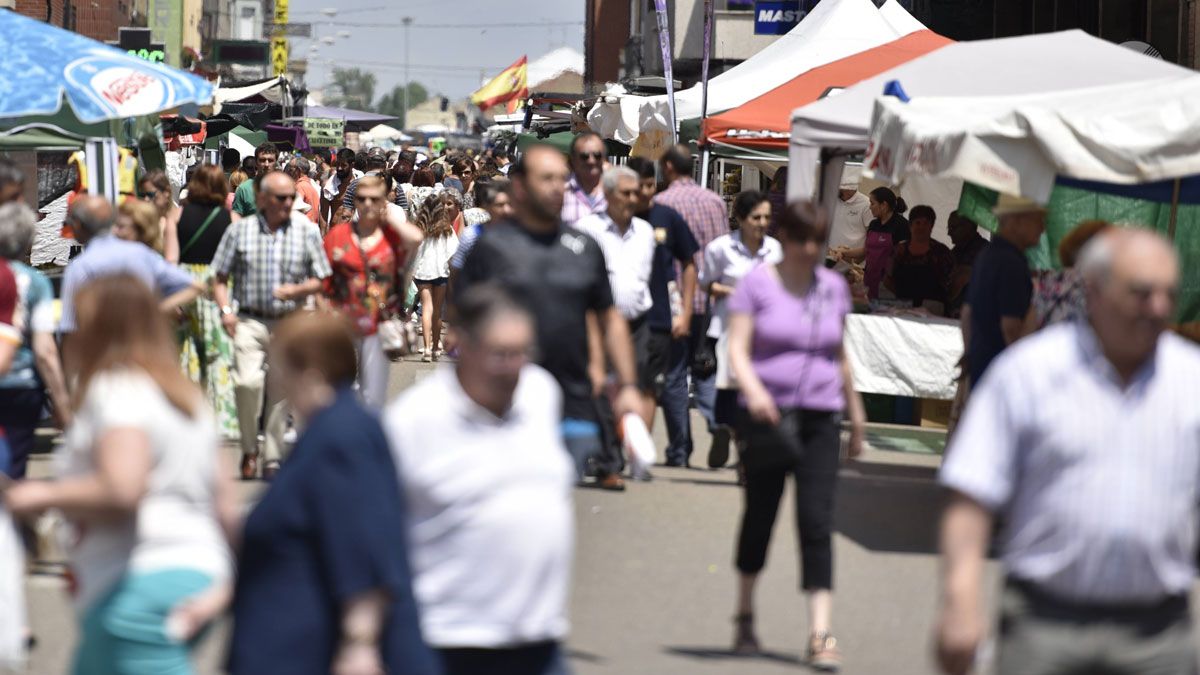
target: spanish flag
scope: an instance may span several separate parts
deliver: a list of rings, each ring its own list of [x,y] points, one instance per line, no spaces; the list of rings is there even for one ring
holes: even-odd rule
[[[472,103],[478,105],[483,111],[501,103],[510,102],[518,104],[528,96],[527,79],[527,57],[523,56],[517,61],[474,93],[471,98]]]

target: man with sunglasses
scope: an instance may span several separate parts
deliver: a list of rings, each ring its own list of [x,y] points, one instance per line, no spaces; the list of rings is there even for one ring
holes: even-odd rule
[[[589,131],[580,134],[574,138],[570,147],[569,161],[572,174],[567,183],[563,199],[562,220],[566,225],[573,225],[584,217],[605,211],[607,207],[606,197],[601,184],[606,154],[603,139],[597,133]]]
[[[259,454],[257,440],[258,421],[263,409],[264,388],[267,394],[263,478],[271,479],[279,467],[284,451],[283,437],[287,416],[280,392],[266,385],[265,364],[272,330],[279,320],[303,306],[305,300],[322,289],[322,280],[331,275],[331,268],[325,254],[319,227],[291,209],[296,197],[296,184],[285,172],[272,171],[246,184],[257,185],[257,214],[234,223],[225,231],[212,262],[214,277],[213,296],[221,310],[223,327],[234,341],[234,382],[242,449],[241,476],[248,481],[257,475]],[[229,285],[231,277],[234,281],[232,292]]]
[[[253,181],[244,181],[236,190],[232,208],[235,213],[244,218],[257,214],[257,203],[255,191],[255,185]],[[278,155],[278,151],[274,143],[266,142],[257,147],[255,151],[255,158],[257,169],[257,176],[264,176],[274,170]]]

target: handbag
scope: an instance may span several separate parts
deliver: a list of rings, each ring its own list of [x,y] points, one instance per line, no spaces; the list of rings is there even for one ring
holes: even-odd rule
[[[380,318],[376,325],[376,333],[383,352],[391,361],[396,361],[415,352],[419,339],[415,328],[405,317],[408,307],[407,299],[401,316],[392,316],[386,309],[386,302],[376,297],[375,299],[380,309]],[[368,293],[370,283],[368,259],[360,239],[355,232],[351,234],[358,247],[363,265],[363,275]],[[412,256],[407,256],[406,265],[401,277],[405,286],[411,283]]]

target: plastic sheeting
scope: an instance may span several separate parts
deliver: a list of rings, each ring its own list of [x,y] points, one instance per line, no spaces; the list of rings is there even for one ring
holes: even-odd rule
[[[957,364],[964,352],[960,324],[952,319],[852,314],[847,317],[844,346],[850,362],[856,391],[897,396],[949,400],[956,396]]]

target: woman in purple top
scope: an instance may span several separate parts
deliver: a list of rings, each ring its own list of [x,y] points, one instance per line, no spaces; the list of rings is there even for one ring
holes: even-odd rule
[[[734,651],[750,655],[760,650],[753,629],[753,589],[764,564],[771,532],[788,474],[793,474],[796,484],[796,515],[802,554],[802,587],[808,596],[810,635],[807,654],[812,667],[830,671],[840,666],[840,655],[830,631],[832,603],[832,556],[831,543],[833,503],[839,460],[841,418],[844,410],[851,420],[849,456],[859,456],[863,441],[865,415],[861,398],[853,388],[849,366],[842,347],[844,321],[852,306],[849,289],[843,278],[822,265],[829,224],[827,211],[806,202],[789,206],[779,219],[783,254],[782,262],[758,266],[742,279],[728,303],[730,361],[741,390],[738,436],[746,444],[741,457],[746,471],[745,506],[737,550],[737,566],[741,574]]]

